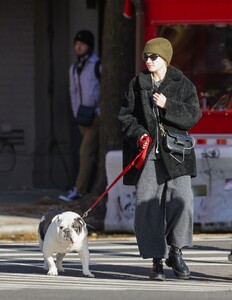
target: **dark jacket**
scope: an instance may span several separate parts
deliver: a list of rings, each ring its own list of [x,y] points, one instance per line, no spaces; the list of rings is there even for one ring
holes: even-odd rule
[[[123,167],[127,166],[134,158],[139,151],[138,142],[143,134],[147,134],[153,139],[153,144],[159,137],[159,151],[170,178],[175,178],[184,175],[196,176],[196,162],[194,148],[191,153],[185,156],[184,162],[180,163],[168,154],[163,147],[157,120],[152,108],[152,103],[151,99],[152,93],[152,81],[150,72],[145,70],[133,79],[130,83],[128,92],[126,93],[125,100],[119,112],[119,121],[121,122],[123,137]],[[192,82],[179,70],[172,66],[168,66],[166,75],[158,90],[155,90],[155,92],[163,93],[167,98],[166,109],[159,109],[160,120],[166,129],[170,129],[175,132],[184,133],[194,126],[200,118],[201,114],[196,89]],[[128,185],[132,185],[136,184],[142,169],[138,170],[133,167],[128,173],[124,175],[124,184]],[[152,144],[148,150],[154,149]],[[178,159],[182,160],[182,155],[179,155]]]

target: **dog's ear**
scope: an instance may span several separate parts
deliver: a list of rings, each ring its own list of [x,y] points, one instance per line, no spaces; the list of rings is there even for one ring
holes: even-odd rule
[[[85,221],[82,219],[84,218],[78,217],[74,219],[74,222],[78,224],[80,224],[78,225],[83,227],[85,225]]]
[[[75,218],[73,223],[72,226],[77,233],[78,234],[80,234],[82,230],[82,229],[85,224],[84,220],[80,217],[76,217],[78,218]]]
[[[59,215],[55,216],[53,220],[53,221],[58,222],[62,220],[60,213]]]
[[[78,220],[76,221],[79,222],[83,227],[85,224],[85,222],[83,218],[79,217],[74,220]]]

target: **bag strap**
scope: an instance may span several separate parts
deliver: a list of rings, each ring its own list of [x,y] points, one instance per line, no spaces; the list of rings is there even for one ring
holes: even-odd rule
[[[80,93],[80,105],[82,105],[82,89],[80,81],[80,76],[77,72],[78,84],[78,85]]]
[[[101,78],[101,69],[100,71],[101,67],[100,69],[101,64],[101,60],[99,59],[100,60],[96,61],[94,69],[95,75],[96,77],[100,82]]]
[[[149,92],[149,98],[151,107],[153,111],[155,117],[159,126],[157,126],[156,135],[157,136],[156,139],[156,143],[155,152],[158,153],[159,153],[159,141],[160,143],[159,139],[160,125],[161,125],[160,118],[159,110],[158,106],[154,104],[153,98],[153,94],[154,90],[152,88]]]
[[[73,71],[72,69],[73,75],[74,77],[76,73],[77,77],[78,87],[79,88],[80,94],[80,103],[82,106],[82,90],[80,80],[80,72],[78,72],[77,66],[78,62],[76,62],[73,66]]]
[[[154,104],[153,97],[152,98],[153,92],[153,88],[150,92],[149,98],[150,100],[151,106],[153,110],[154,114],[155,115],[159,126],[157,128],[157,133],[159,129],[161,136],[165,137],[167,134],[167,133],[164,127],[163,123],[161,123],[160,118],[160,114],[158,106]],[[182,160],[180,160],[171,152],[170,151],[170,156],[180,163],[183,163],[185,159],[185,151],[190,149],[194,148],[195,144],[195,138],[191,136],[193,143],[191,147],[183,149],[183,153]],[[157,142],[156,151],[158,151],[159,141],[158,136],[157,138]],[[189,135],[187,131],[186,133]]]
[[[170,156],[174,158],[174,159],[180,163],[183,163],[185,159],[185,152],[186,150],[190,150],[190,149],[194,148],[195,144],[195,138],[191,136],[193,143],[191,147],[184,147],[183,151],[182,160],[180,160],[171,152],[170,151]]]

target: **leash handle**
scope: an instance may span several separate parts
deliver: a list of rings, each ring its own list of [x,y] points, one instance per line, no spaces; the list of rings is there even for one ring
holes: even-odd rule
[[[83,214],[82,218],[83,218],[87,217],[89,212],[96,206],[105,195],[121,178],[123,176],[130,170],[132,166],[135,166],[136,169],[140,169],[142,166],[145,160],[146,155],[150,144],[152,143],[152,139],[148,136],[145,136],[147,137],[143,137],[148,140],[147,146],[138,153],[132,162],[127,165],[123,170],[116,178],[106,189],[97,199],[87,211]]]

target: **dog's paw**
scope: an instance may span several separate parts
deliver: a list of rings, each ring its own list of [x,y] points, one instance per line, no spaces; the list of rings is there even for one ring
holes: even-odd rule
[[[232,262],[232,253],[228,255],[228,260]]]
[[[90,272],[85,272],[87,273],[83,273],[84,277],[91,278],[95,278],[95,275]]]
[[[65,272],[65,269],[62,267],[58,267],[58,272],[62,272],[61,273]]]
[[[47,274],[48,275],[53,276],[57,276],[58,274],[58,270],[55,268],[51,269],[50,269]]]

